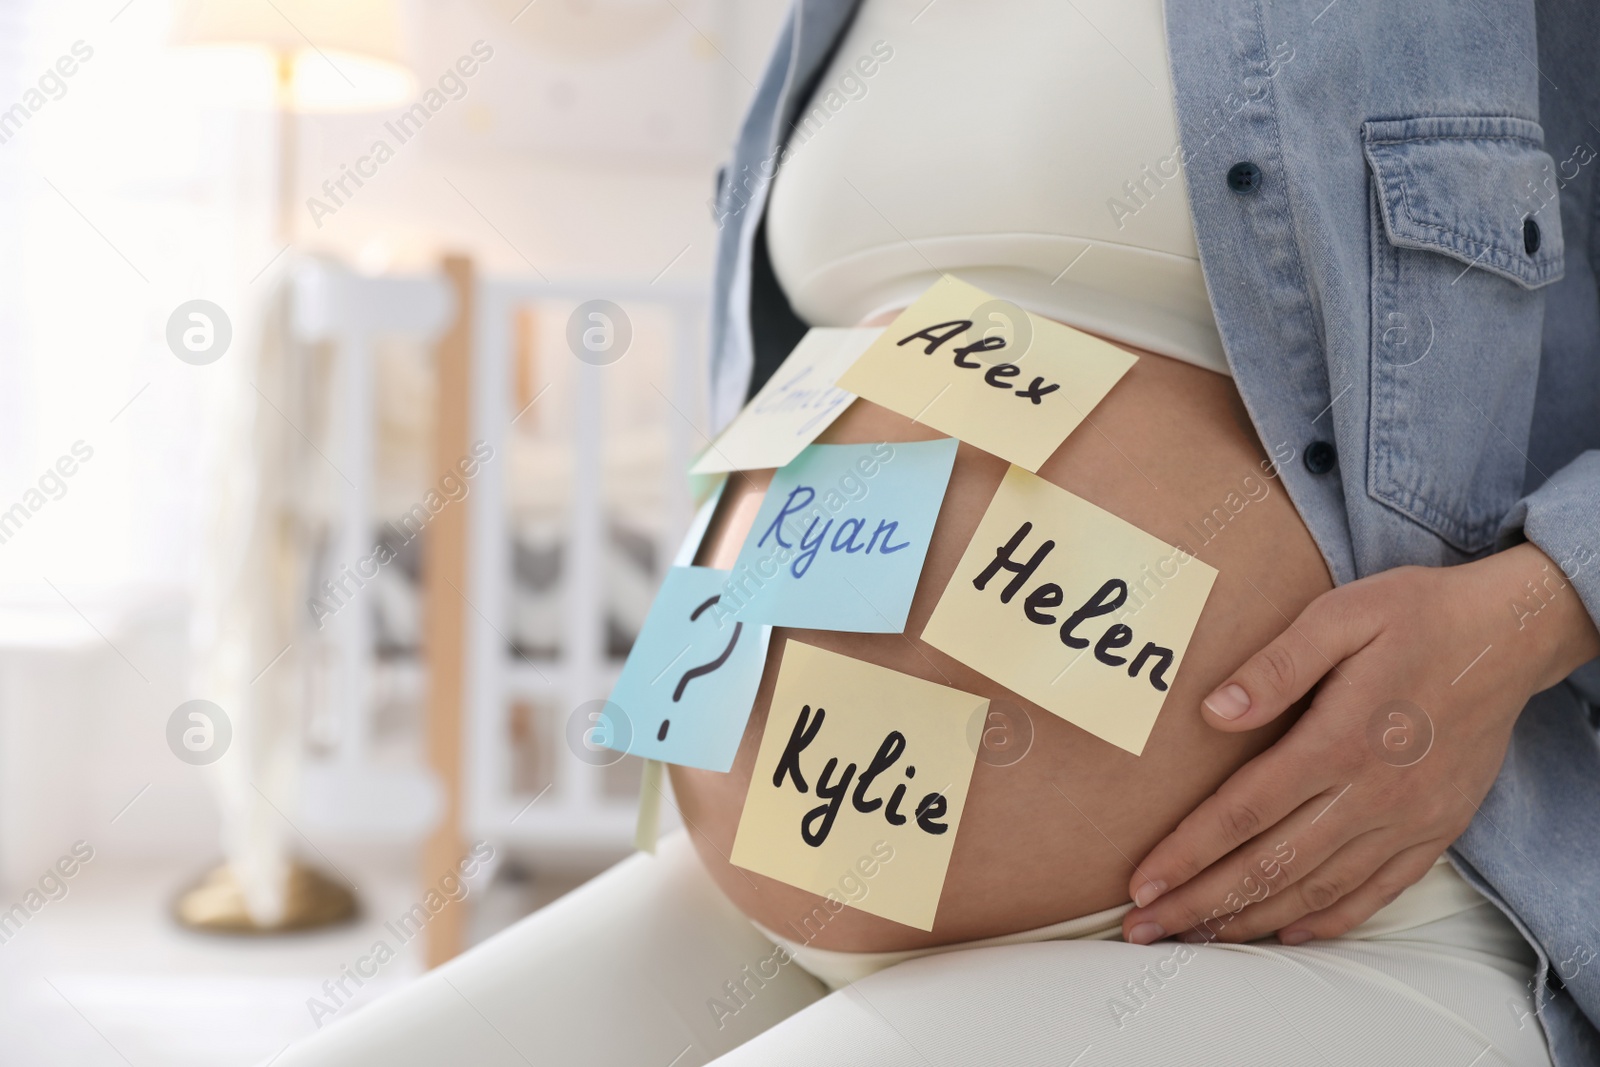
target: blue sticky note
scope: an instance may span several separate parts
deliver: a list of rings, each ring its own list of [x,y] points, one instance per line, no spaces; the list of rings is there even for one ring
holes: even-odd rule
[[[947,438],[928,442],[857,445],[810,445],[775,475],[729,577],[718,615],[764,624],[852,632],[903,632],[959,443]]]
[[[605,712],[611,720],[597,742],[604,747],[663,762],[725,772],[733,763],[763,672],[771,628],[715,611],[730,572],[705,567],[675,566],[670,568],[628,657]]]

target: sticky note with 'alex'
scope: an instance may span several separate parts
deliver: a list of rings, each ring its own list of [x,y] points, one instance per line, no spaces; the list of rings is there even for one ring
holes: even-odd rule
[[[897,317],[838,380],[839,387],[978,447],[1030,471],[1037,471],[1137,360],[1133,354],[1089,334],[1030,313],[947,274]]]

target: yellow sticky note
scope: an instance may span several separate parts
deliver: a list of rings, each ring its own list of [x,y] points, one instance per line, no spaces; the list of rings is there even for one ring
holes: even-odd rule
[[[838,378],[882,332],[881,328],[846,329],[812,328],[757,393],[692,466],[690,474],[785,467],[844,411],[856,397],[835,385]]]
[[[836,891],[844,875],[873,868],[864,896],[847,902],[864,911],[923,930],[931,931],[976,758],[968,724],[987,714],[987,699],[790,640],[786,648],[731,857],[736,865],[822,895]]]
[[[1015,466],[1006,474],[921,636],[926,642],[1091,733],[1136,755],[1142,750],[1178,670],[1217,573],[1214,568],[1083,499]]]
[[[906,309],[838,380],[839,387],[951,435],[1033,472],[1037,470],[1137,360],[1132,354],[1084,332],[1027,312],[947,274]]]

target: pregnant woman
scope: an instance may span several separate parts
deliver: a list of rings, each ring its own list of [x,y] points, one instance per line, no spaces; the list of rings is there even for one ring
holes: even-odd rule
[[[1600,748],[1582,666],[1600,655],[1600,316],[1590,259],[1595,200],[1596,19],[1576,4],[1449,4],[1181,2],[1058,3],[1047,0],[800,0],[784,30],[715,199],[720,235],[712,380],[721,426],[811,327],[886,323],[945,273],[1128,349],[1139,361],[1038,474],[1204,561],[1218,577],[1143,753],[1133,757],[924,644],[920,635],[1007,466],[962,443],[904,635],[776,630],[755,707],[730,774],[672,768],[673,795],[687,829],[307,1047],[282,1063],[909,1064],[1600,1064],[1600,917],[1588,890],[1600,868]],[[728,862],[785,644],[794,639],[992,699],[992,711],[931,932],[839,905],[871,894],[876,861],[846,876],[826,900]],[[733,475],[695,562],[727,568],[739,554],[772,471]],[[928,440],[941,434],[859,400],[820,439],[831,443]]]
[[[1004,461],[963,444],[904,636],[776,631],[768,673],[732,774],[673,768],[674,789],[697,851],[723,892],[808,971],[836,987],[932,948],[1114,937],[1143,945],[1171,934],[1228,945],[1276,934],[1283,947],[1338,937],[1337,966],[1324,946],[1297,953],[1258,948],[1197,982],[1236,1020],[1280,1012],[1340,1048],[1352,1013],[1366,1020],[1368,1047],[1412,1063],[1491,1053],[1514,1063],[1546,1055],[1532,1025],[1534,954],[1510,920],[1442,859],[1495,778],[1517,710],[1600,649],[1579,597],[1566,593],[1563,619],[1537,633],[1509,607],[1556,567],[1533,543],[1455,569],[1382,574],[1332,595],[1338,547],[1320,546],[1295,506],[1324,512],[1329,491],[1366,480],[1343,452],[1336,389],[1315,385],[1322,410],[1297,425],[1262,417],[1263,437],[1235,385],[1198,257],[1167,88],[1138,85],[1143,70],[1161,72],[1161,14],[1154,4],[1133,5],[1102,28],[1120,55],[1068,4],[951,5],[909,25],[914,6],[866,0],[810,94],[771,187],[752,263],[753,319],[756,344],[792,314],[808,325],[883,324],[946,270],[1028,309],[1117,341],[1141,359],[1038,474],[1215,566],[1219,576],[1148,745],[1137,757],[1077,729],[917,639],[1007,467]],[[990,698],[998,710],[992,737],[1028,750],[982,753],[931,933],[845,908],[728,863],[785,638],[789,637]],[[1183,1033],[1197,1022],[1175,987],[1165,1008],[1157,989],[1191,961],[1164,951],[1152,982],[1129,991],[1057,943],[1026,968],[1028,984],[1089,985],[1113,1004],[1096,1008],[1126,1044]],[[1011,962],[1004,953],[940,960],[941,975],[981,964],[985,979],[942,992],[904,1026],[918,1031],[936,1016],[977,1020],[1015,985],[989,979]],[[732,567],[766,485],[761,473],[729,484],[697,563]],[[841,997],[742,1050],[751,1063],[772,1062],[777,1042],[831,1048],[863,1018]],[[931,439],[938,433],[859,400],[821,438],[837,443]],[[1504,366],[1439,405],[1496,420],[1533,397],[1532,382]],[[1492,481],[1524,445],[1483,439],[1487,425],[1462,412],[1434,448],[1470,448],[1473,461],[1445,460]],[[1252,207],[1283,196],[1281,179],[1253,160],[1212,176],[1220,196]],[[1503,138],[1475,129],[1507,177],[1550,165],[1522,129]],[[1246,95],[1267,96],[1313,45],[1272,39]],[[1434,252],[1376,248],[1381,270],[1460,273],[1465,264]],[[1439,497],[1452,533],[1481,517],[1489,487],[1457,485]],[[1281,404],[1282,379],[1311,374],[1285,349],[1251,371],[1277,378],[1251,400]],[[1533,284],[1484,274],[1481,297],[1513,307],[1538,303]],[[1282,743],[1314,683],[1327,676],[1318,714]],[[1399,371],[1429,344],[1421,329],[1384,358]],[[1310,969],[1325,1000],[1308,1005],[1283,974]],[[1455,307],[1401,291],[1391,297],[1418,316]],[[1388,437],[1429,416],[1378,410]],[[1522,227],[1516,204],[1470,225]],[[1487,645],[1499,657],[1449,685]],[[735,190],[722,204],[733,214],[755,190]],[[1283,1019],[1256,1038],[1270,1056]],[[1221,1062],[1247,1062],[1246,1045],[1230,1044]],[[1459,563],[1441,546],[1418,560]],[[1093,1039],[1058,1046],[1069,1060]],[[1427,194],[1453,196],[1447,174]],[[903,982],[941,980],[908,968]],[[1282,748],[1232,776],[1276,741]],[[1139,978],[1132,960],[1110,974]]]

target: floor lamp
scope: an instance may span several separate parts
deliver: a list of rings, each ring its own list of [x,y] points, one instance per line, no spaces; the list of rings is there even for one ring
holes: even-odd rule
[[[404,62],[401,0],[175,0],[171,44],[219,53],[208,69],[230,84],[212,87],[219,92],[242,89],[255,99],[270,84],[277,127],[277,170],[275,220],[277,243],[292,250],[296,233],[299,114],[382,109],[399,105],[415,95],[416,81]],[[174,909],[178,921],[191,928],[220,933],[274,934],[332,924],[353,917],[357,904],[350,889],[291,857],[280,835],[253,849],[249,832],[225,834],[229,859],[179,896]],[[237,664],[263,618],[282,618],[281,604],[267,606],[275,594],[242,572],[212,579],[223,593],[209,599],[226,635],[201,652],[217,661],[205,668],[221,688],[240,693]],[[271,472],[258,471],[256,497],[235,503],[251,517],[244,532],[258,556],[271,560],[296,551],[274,527],[270,494]],[[296,709],[283,706],[292,687],[280,686],[273,695],[256,692],[244,703],[253,719],[251,745],[285,745],[298,734],[284,724]],[[246,789],[222,789],[225,824],[261,826],[254,810],[240,816],[237,807],[259,803]],[[249,554],[221,553],[217,566],[239,572],[264,565]],[[246,442],[239,450],[238,462],[263,464],[263,456]],[[250,761],[262,757],[247,745],[243,775],[256,790]],[[258,353],[250,381],[270,371]]]

